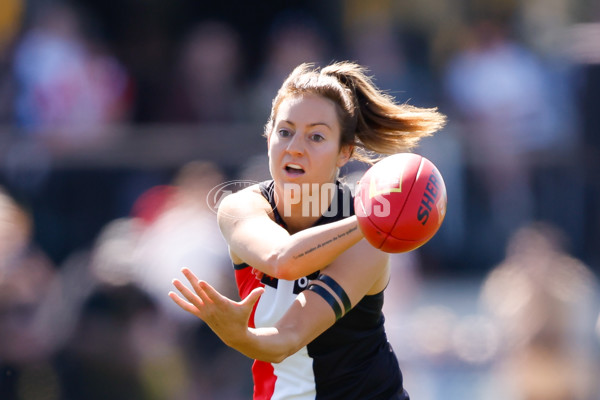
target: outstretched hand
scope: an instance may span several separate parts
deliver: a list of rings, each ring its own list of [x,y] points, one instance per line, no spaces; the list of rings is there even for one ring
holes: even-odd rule
[[[179,307],[203,320],[226,344],[231,345],[243,340],[247,333],[249,319],[254,305],[264,291],[264,288],[256,288],[245,298],[239,302],[234,301],[223,295],[206,282],[199,280],[189,269],[185,268],[181,271],[190,283],[193,291],[177,279],[173,279],[173,284],[187,301],[173,291],[169,292],[169,296]]]

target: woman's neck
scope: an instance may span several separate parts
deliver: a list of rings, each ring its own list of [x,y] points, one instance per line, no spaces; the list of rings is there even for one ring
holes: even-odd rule
[[[322,185],[316,192],[306,190],[302,193],[286,193],[278,194],[279,198],[283,199],[278,206],[279,213],[281,217],[286,224],[288,231],[292,234],[310,227],[314,225],[329,208],[337,190],[337,186],[333,185]]]

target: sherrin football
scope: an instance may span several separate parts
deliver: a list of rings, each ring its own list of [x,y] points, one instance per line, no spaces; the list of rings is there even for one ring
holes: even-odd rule
[[[360,229],[371,245],[387,253],[399,253],[414,250],[428,242],[439,229],[445,217],[447,202],[447,196],[445,184],[440,173],[433,163],[423,156],[412,153],[402,153],[389,156],[379,161],[368,169],[358,183],[354,203]]]

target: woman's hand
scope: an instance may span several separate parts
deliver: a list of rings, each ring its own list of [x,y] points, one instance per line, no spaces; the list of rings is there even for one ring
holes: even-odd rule
[[[174,292],[169,292],[169,296],[179,307],[203,320],[225,343],[233,347],[238,343],[245,341],[248,331],[248,321],[254,305],[264,291],[264,288],[256,288],[242,301],[236,302],[221,294],[205,281],[200,281],[189,269],[185,268],[181,271],[190,283],[194,291],[191,290],[178,280],[174,278],[173,283],[187,301]]]

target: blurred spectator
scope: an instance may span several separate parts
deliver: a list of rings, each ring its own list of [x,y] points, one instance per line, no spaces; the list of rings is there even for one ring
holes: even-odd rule
[[[392,96],[404,98],[406,90],[403,79],[408,73],[407,62],[399,35],[395,30],[395,26],[390,19],[382,15],[369,20],[363,20],[353,26],[345,36],[348,46],[349,58],[367,67],[376,80],[377,87],[387,88]]]
[[[258,154],[247,158],[241,166],[237,177],[241,180],[260,182],[270,179],[270,173],[268,163],[268,158],[266,154]],[[265,149],[266,147],[266,139],[265,141]]]
[[[371,75],[375,77],[375,82],[378,87],[388,88],[387,92],[401,102],[408,101],[412,104],[419,106],[433,106],[433,95],[434,91],[433,82],[422,54],[428,50],[425,42],[418,43],[417,36],[404,31],[393,19],[391,14],[383,12],[380,14],[375,14],[370,17],[364,17],[355,21],[346,30],[344,35],[346,46],[347,58],[355,60],[369,69]],[[414,51],[411,52],[412,48],[418,48],[420,54]]]
[[[596,322],[595,330],[596,338],[598,341],[599,344],[600,342],[600,314],[599,314],[597,319]]]
[[[313,63],[317,65],[322,65],[326,62],[331,61],[332,45],[327,35],[312,17],[297,11],[289,10],[275,16],[264,44],[265,54],[256,79],[247,105],[251,111],[251,119],[265,124],[268,119],[272,100],[279,89],[281,83],[296,66],[302,63]]]
[[[580,261],[567,253],[563,233],[549,224],[537,223],[519,230],[512,236],[508,244],[506,258],[489,274],[482,288],[482,301],[502,331],[504,349],[498,364],[499,381],[497,399],[512,398],[527,400],[578,400],[597,399],[600,393],[596,379],[600,360],[594,337],[594,319],[597,312],[598,285],[595,278],[589,269]]]
[[[39,329],[40,312],[47,297],[50,287],[55,279],[55,268],[45,255],[32,241],[32,221],[30,215],[6,193],[0,187],[0,399],[19,398],[36,398],[47,392],[50,399],[58,399],[56,372],[48,362],[48,358],[52,349],[46,339],[45,331]]]
[[[172,289],[172,279],[180,274],[181,268],[188,267],[198,275],[231,296],[237,295],[234,283],[233,269],[229,260],[227,247],[218,229],[215,211],[209,206],[208,197],[212,190],[225,182],[223,173],[215,164],[203,161],[192,161],[181,167],[174,178],[172,184],[154,187],[142,195],[133,207],[133,214],[141,225],[133,252],[127,253],[117,250],[112,253],[133,264],[133,281],[150,296],[164,315],[178,327],[180,344],[185,350],[194,398],[229,399],[238,399],[251,382],[250,377],[239,385],[231,385],[227,383],[232,368],[247,368],[250,360],[230,350],[198,319],[180,310],[166,294]]]
[[[149,296],[135,284],[117,285],[99,284],[83,303],[76,326],[66,345],[55,355],[62,383],[63,398],[82,399],[166,399],[182,400],[192,398],[182,349],[176,343],[178,330],[159,310]]]
[[[13,98],[15,89],[11,71],[12,57],[12,49],[14,42],[21,27],[24,5],[22,0],[4,0],[0,5],[0,123],[12,122],[13,110],[12,111]]]
[[[117,131],[105,129],[107,125],[127,119],[131,101],[131,90],[129,78],[122,65],[98,43],[91,42],[82,29],[83,21],[74,9],[62,4],[53,3],[42,7],[16,46],[14,70],[17,82],[16,113],[18,125],[26,132],[46,141],[56,150],[91,146],[108,139],[106,135]]]
[[[573,3],[568,0],[521,1],[518,8],[520,8],[519,29],[528,45],[537,51],[547,55],[555,55],[563,50],[560,47],[560,38],[563,34],[575,15],[575,8]]]
[[[208,162],[194,161],[183,166],[178,172],[171,185],[154,188],[142,195],[134,207],[134,214],[144,222],[133,256],[133,261],[136,265],[134,273],[135,281],[154,298],[155,302],[174,319],[194,321],[194,317],[182,312],[166,294],[172,289],[172,279],[180,274],[180,270],[184,267],[190,268],[201,277],[227,293],[233,290],[233,271],[229,261],[227,248],[218,229],[215,211],[208,208],[207,197],[211,189],[224,182],[224,176],[218,167]]]
[[[471,224],[484,235],[474,235],[488,242],[471,245],[473,249],[480,249],[493,257],[502,255],[489,253],[500,243],[504,243],[512,230],[535,217],[534,201],[532,189],[535,154],[558,147],[566,148],[565,144],[574,141],[573,133],[561,130],[564,114],[558,113],[552,106],[553,93],[550,89],[547,72],[534,54],[510,39],[505,23],[491,19],[482,19],[474,23],[461,51],[450,61],[444,79],[445,88],[455,120],[464,135],[467,157],[467,170],[473,179],[471,188],[481,190],[481,194],[471,190],[468,208],[481,214],[471,216]]]
[[[24,5],[22,0],[4,0],[0,6],[0,59],[4,59],[7,53],[6,50],[9,48],[12,41],[18,32],[22,22],[22,17],[24,9]]]
[[[587,222],[582,242],[585,249],[584,253],[596,272],[600,273],[600,221],[600,112],[600,49],[600,6],[597,6],[597,22],[577,24],[571,27],[565,36],[562,51],[569,56],[574,65],[574,70],[577,77],[574,85],[577,96],[577,109],[581,123],[582,136],[581,157],[578,161],[584,168],[583,175],[585,182],[585,204],[583,208],[583,213]]]
[[[126,130],[114,129],[113,125],[128,121],[132,98],[131,80],[121,63],[113,57],[93,30],[96,20],[63,2],[50,2],[33,6],[30,25],[25,28],[15,46],[13,65],[13,72],[17,87],[14,107],[16,140],[10,141],[2,161],[2,171],[6,176],[6,185],[30,201],[36,221],[36,238],[56,264],[61,264],[72,249],[90,244],[100,225],[106,222],[106,215],[112,216],[117,197],[111,189],[118,190],[118,183],[104,171],[76,169],[55,169],[54,162],[66,153],[77,153],[108,145]]]
[[[233,274],[227,255],[227,248],[219,232],[214,211],[208,207],[207,197],[211,189],[222,183],[224,178],[219,168],[212,163],[194,160],[180,168],[171,184],[154,186],[143,193],[132,206],[131,217],[119,218],[108,223],[99,234],[91,254],[91,268],[94,278],[103,284],[120,286],[134,283],[147,293],[161,312],[178,321],[195,321],[198,319],[181,312],[167,295],[172,288],[171,282],[184,266],[189,268],[227,293],[227,287],[232,286]]]
[[[170,185],[155,186],[143,194],[133,208],[133,217],[114,219],[103,228],[89,256],[72,255],[61,269],[63,283],[60,298],[54,295],[54,309],[79,316],[76,320],[61,315],[56,318],[64,325],[71,325],[55,358],[59,369],[63,391],[69,398],[110,399],[138,398],[143,399],[225,399],[237,400],[250,383],[228,384],[227,379],[232,368],[247,368],[250,361],[228,349],[196,318],[190,317],[175,306],[168,297],[172,279],[185,265],[229,294],[233,289],[233,272],[227,254],[227,249],[218,232],[215,215],[206,202],[208,191],[224,181],[221,172],[215,165],[205,162],[191,162],[180,169]]]
[[[231,26],[226,23],[218,21],[204,21],[193,27],[183,40],[176,62],[176,67],[173,73],[170,94],[165,104],[162,119],[168,122],[181,122],[185,123],[206,122],[231,122],[241,118],[245,105],[241,96],[242,92],[241,72],[244,64],[239,35]]]

